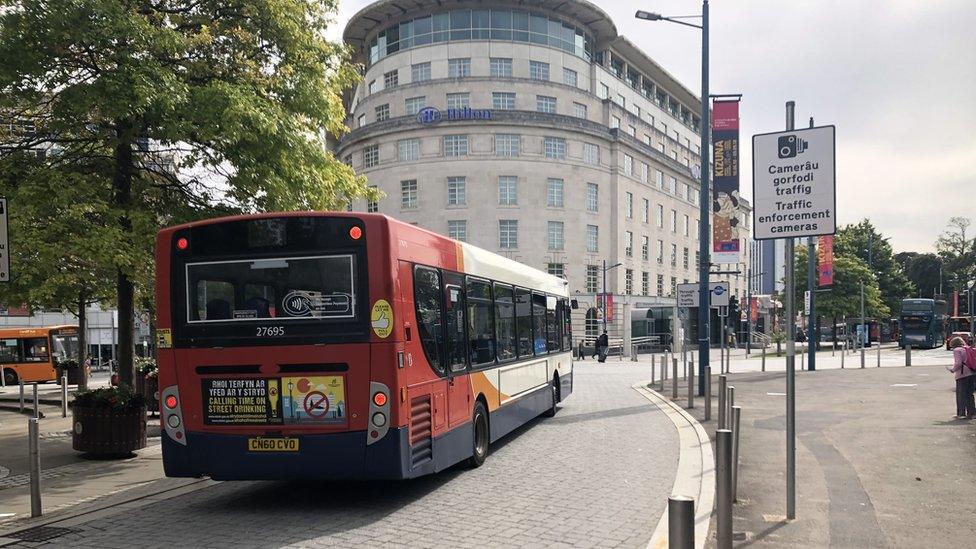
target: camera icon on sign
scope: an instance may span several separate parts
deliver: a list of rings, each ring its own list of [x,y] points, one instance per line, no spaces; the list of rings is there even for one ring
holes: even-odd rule
[[[787,135],[778,138],[778,158],[792,158],[803,152],[807,149],[808,145],[806,141],[794,135]]]

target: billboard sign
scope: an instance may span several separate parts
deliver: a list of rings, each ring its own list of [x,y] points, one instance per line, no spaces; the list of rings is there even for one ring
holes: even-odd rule
[[[753,136],[753,165],[754,239],[759,240],[795,238],[835,234],[836,230],[836,189],[835,126],[823,126]]]
[[[713,231],[712,238],[713,242],[712,261],[717,264],[730,263],[739,263],[741,241],[738,212],[740,187],[739,178],[739,101],[714,101],[713,106],[713,183],[712,204],[713,218],[712,223]]]

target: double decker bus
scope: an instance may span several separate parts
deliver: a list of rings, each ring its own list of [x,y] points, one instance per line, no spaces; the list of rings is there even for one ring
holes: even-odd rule
[[[941,300],[918,298],[909,298],[902,301],[902,310],[899,318],[900,332],[899,346],[903,348],[907,345],[917,348],[933,348],[941,346],[945,338],[946,302]]]
[[[44,382],[57,380],[65,368],[77,366],[80,354],[78,327],[70,325],[59,325],[46,327],[24,328],[0,328],[0,366],[5,384],[9,385],[24,382]]]
[[[378,214],[298,212],[223,218],[163,229],[157,236],[157,339],[164,470],[170,477],[210,477],[216,479],[404,479],[439,471],[465,460],[475,467],[485,461],[491,443],[541,414],[552,415],[573,389],[570,308],[566,281],[486,251]]]

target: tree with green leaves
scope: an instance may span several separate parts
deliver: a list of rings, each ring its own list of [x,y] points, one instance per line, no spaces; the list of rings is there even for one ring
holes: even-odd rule
[[[902,269],[914,286],[912,297],[922,297],[931,298],[939,292],[939,286],[940,268],[943,262],[940,257],[932,253],[902,252],[895,255],[895,261],[902,265]]]
[[[345,46],[327,41],[324,33],[336,10],[336,0],[6,0],[0,0],[0,114],[10,122],[0,134],[1,154],[16,162],[24,151],[46,151],[42,163],[65,176],[84,176],[105,207],[104,233],[114,247],[108,258],[99,258],[111,272],[119,314],[120,380],[131,383],[133,376],[133,327],[137,285],[152,269],[152,234],[159,226],[214,207],[243,211],[343,208],[353,198],[377,196],[353,171],[330,154],[326,140],[345,131],[342,93],[360,78]]]
[[[971,223],[968,218],[958,217],[951,217],[946,229],[938,238],[936,242],[936,250],[944,265],[943,273],[944,281],[948,287],[945,291],[946,295],[953,290],[963,292],[976,278],[976,238],[968,230]]]
[[[835,240],[835,254],[856,257],[862,260],[871,272],[875,273],[882,297],[889,310],[899,311],[902,299],[914,295],[914,289],[909,279],[904,272],[902,264],[896,260],[888,237],[884,237],[867,218],[858,223],[848,225],[838,230]]]

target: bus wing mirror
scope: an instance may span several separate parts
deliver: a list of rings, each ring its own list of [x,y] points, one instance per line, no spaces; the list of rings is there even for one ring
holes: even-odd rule
[[[579,308],[579,305],[578,300],[574,299],[572,299],[571,302],[571,309],[575,310]]]

